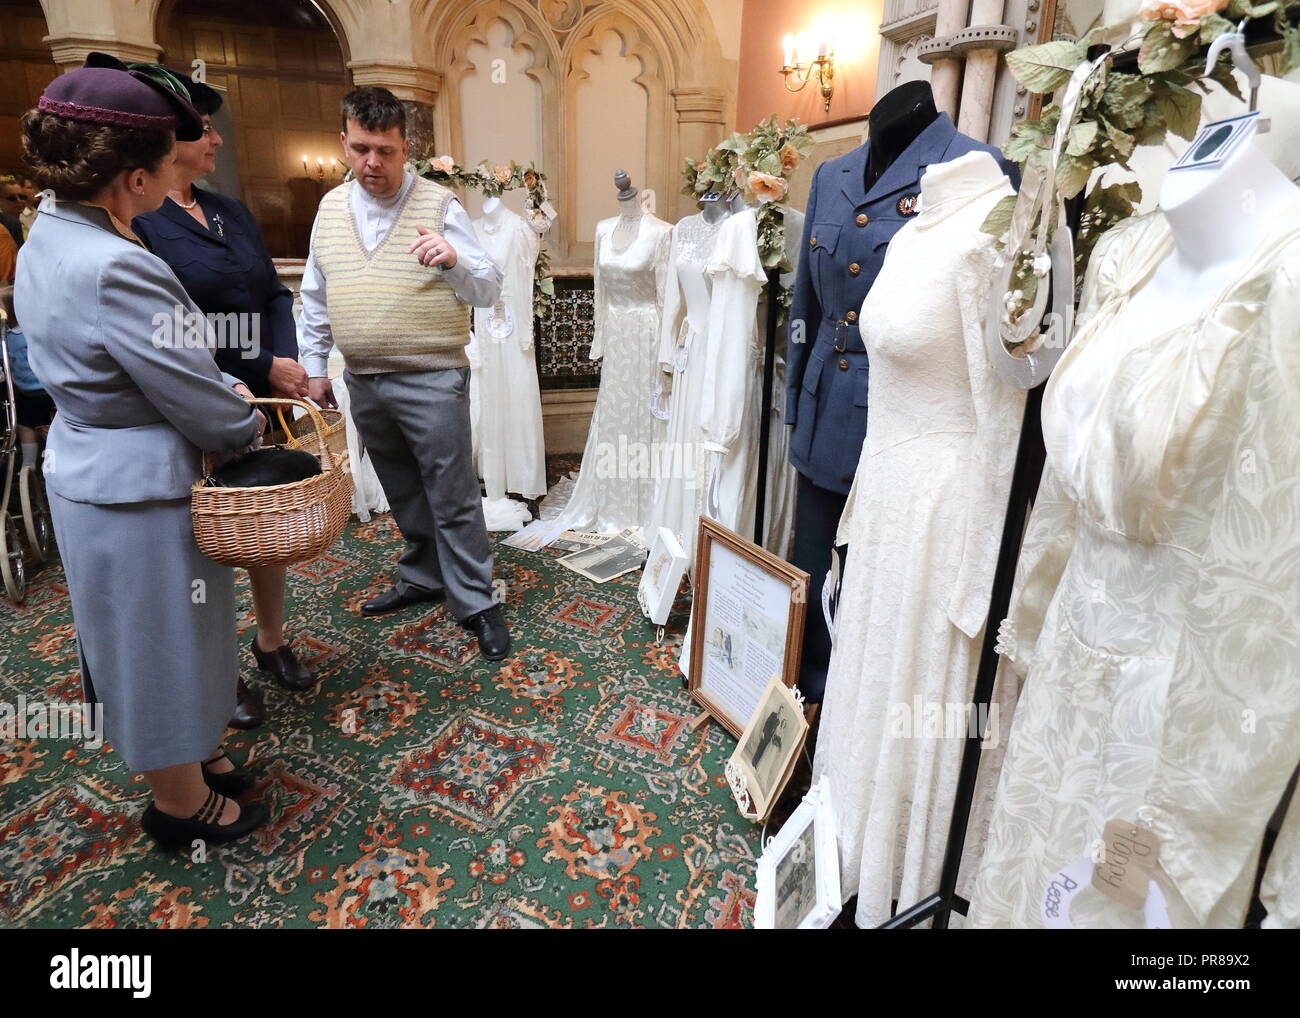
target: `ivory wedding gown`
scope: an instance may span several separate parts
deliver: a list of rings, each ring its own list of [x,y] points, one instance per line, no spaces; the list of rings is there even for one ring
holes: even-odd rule
[[[672,377],[665,442],[668,469],[657,480],[649,537],[651,542],[660,525],[674,532],[687,556],[687,568],[693,573],[698,519],[705,511],[705,459],[700,413],[706,387],[710,384],[707,373],[707,337],[710,309],[711,277],[704,271],[726,216],[711,224],[701,213],[685,217],[673,227],[660,338],[659,367]]]
[[[531,498],[546,494],[546,470],[541,406],[533,339],[533,282],[539,237],[521,217],[502,205],[472,224],[481,246],[504,273],[500,299],[490,308],[474,308],[473,339],[467,350],[473,372],[471,394],[475,457],[488,501],[500,501],[509,492]]]
[[[594,276],[595,327],[590,357],[603,360],[600,387],[579,474],[570,499],[557,516],[570,529],[611,532],[631,527],[647,528],[652,514],[655,491],[655,473],[666,429],[649,407],[659,376],[658,353],[664,289],[669,263],[672,226],[648,214],[642,214],[635,237],[621,251],[615,246],[614,233],[620,216],[602,220],[596,229]]]
[[[889,920],[893,900],[906,909],[937,889],[967,727],[965,707],[972,697],[1026,393],[1001,383],[986,360],[983,326],[995,259],[994,238],[980,230],[988,211],[1013,188],[990,155],[978,151],[929,168],[921,179],[921,212],[896,234],[858,318],[870,360],[870,424],[836,544],[849,543],[814,766],[815,777],[829,779],[839,835],[842,897],[858,894],[857,924],[869,928]],[[1014,700],[1000,689],[995,731],[1009,722]],[[977,856],[980,838],[968,837],[968,855]],[[994,773],[996,752],[984,761],[986,775]]]
[[[1047,464],[1025,540],[1003,644],[1012,663],[1027,678],[1010,739],[971,913],[974,927],[1042,928],[1044,895],[1056,872],[1091,854],[1108,820],[1134,822],[1152,831],[1160,844],[1156,875],[1173,928],[1240,926],[1250,899],[1264,827],[1300,757],[1300,269],[1299,197],[1273,215],[1266,237],[1207,308],[1153,336],[1126,327],[1126,304],[1173,248],[1171,229],[1161,212],[1124,222],[1104,236],[1090,260],[1076,335],[1046,386],[1042,412]],[[1300,895],[1283,885],[1283,874],[1300,872],[1299,804],[1293,801],[1266,875],[1263,897],[1277,910],[1270,925],[1300,925]],[[1144,917],[1085,886],[1072,903],[1075,927],[1142,927]]]

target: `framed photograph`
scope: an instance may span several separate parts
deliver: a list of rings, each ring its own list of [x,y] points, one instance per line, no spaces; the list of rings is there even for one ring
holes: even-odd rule
[[[667,527],[659,527],[638,589],[638,598],[643,612],[655,626],[665,625],[686,567],[686,554],[676,536]]]
[[[757,929],[825,929],[834,921],[842,909],[837,842],[829,786],[824,779],[813,786],[779,832],[767,843],[757,865],[757,891],[754,918]]]
[[[701,517],[698,530],[694,600],[692,607],[688,685],[692,698],[739,739],[755,714],[768,683],[774,676],[785,686],[796,685],[809,583],[809,575],[711,519]]]
[[[774,675],[764,692],[758,708],[751,719],[726,767],[726,774],[742,815],[755,822],[766,822],[793,772],[809,730],[802,698],[797,689],[785,685]]]

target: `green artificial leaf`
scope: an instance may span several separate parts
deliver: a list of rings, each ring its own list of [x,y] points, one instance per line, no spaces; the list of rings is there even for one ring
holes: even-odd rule
[[[1134,136],[1102,118],[1101,123],[1101,129],[1105,136],[1105,140],[1114,152],[1119,163],[1124,164],[1135,149],[1136,143]]]
[[[1194,137],[1199,127],[1202,97],[1191,90],[1174,85],[1159,83],[1153,89],[1153,99],[1160,117],[1170,132],[1189,141]]]
[[[1143,74],[1153,74],[1178,68],[1189,60],[1199,47],[1195,35],[1181,39],[1173,34],[1171,22],[1160,20],[1152,22],[1144,38],[1139,51],[1139,68]]]
[[[998,201],[990,211],[981,225],[981,231],[1000,239],[1010,228],[1017,199],[1016,195],[1007,195]]]
[[[1062,197],[1068,199],[1073,197],[1083,190],[1097,164],[1096,158],[1074,155],[1068,151],[1061,156],[1058,165],[1056,182],[1058,191]]]
[[[1023,123],[1017,125],[1012,136],[1003,146],[1002,150],[1007,159],[1018,164],[1023,164],[1043,143],[1044,136],[1038,124],[1032,123]]]
[[[1098,123],[1094,121],[1083,121],[1074,125],[1070,130],[1066,146],[1066,151],[1069,155],[1079,157],[1085,155],[1096,140],[1098,133]]]
[[[1281,18],[1282,28],[1283,47],[1278,59],[1281,65],[1278,72],[1284,74],[1300,66],[1300,26],[1293,25]]]
[[[1101,101],[1101,107],[1110,121],[1121,127],[1132,127],[1141,121],[1143,114],[1143,105],[1150,95],[1150,87],[1147,81],[1139,75],[1116,73],[1110,76]]]
[[[1017,79],[1028,91],[1039,94],[1052,92],[1066,84],[1077,65],[1085,59],[1086,52],[1078,43],[1062,40],[1021,48],[1008,53],[1006,58],[1008,65]]]
[[[1226,32],[1234,30],[1234,24],[1218,13],[1210,13],[1201,18],[1197,35],[1200,44],[1207,46],[1219,36]]]
[[[1244,97],[1230,63],[1221,61],[1216,63],[1209,78],[1221,86],[1230,94],[1239,101],[1246,101]]]
[[[768,153],[758,160],[754,167],[758,172],[774,176],[780,176],[782,169],[779,157],[774,153]]]

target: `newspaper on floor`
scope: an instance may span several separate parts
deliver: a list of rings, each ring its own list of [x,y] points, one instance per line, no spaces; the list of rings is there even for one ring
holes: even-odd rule
[[[613,535],[609,533],[566,531],[551,541],[549,547],[566,552],[576,552],[593,546],[602,544],[611,539]]]
[[[530,523],[501,542],[504,545],[529,551],[538,551],[548,546],[565,531],[565,527],[562,521],[550,521],[538,519]]]
[[[636,528],[629,528],[599,544],[560,557],[556,561],[581,575],[598,583],[603,583],[640,568],[644,563],[648,554],[648,547]]]

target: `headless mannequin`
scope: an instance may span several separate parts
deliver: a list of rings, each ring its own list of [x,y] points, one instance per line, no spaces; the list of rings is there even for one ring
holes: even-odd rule
[[[482,205],[482,213],[485,219],[492,221],[499,221],[501,217],[497,214],[503,206],[499,197],[494,196],[484,199]]]
[[[870,111],[868,137],[869,156],[865,170],[864,188],[868,191],[898,157],[939,115],[935,106],[930,84],[925,81],[911,81],[894,88],[879,100]]]
[[[1248,138],[1220,167],[1170,172],[1161,187],[1160,204],[1173,234],[1174,248],[1130,299],[1125,314],[1125,328],[1140,334],[1158,334],[1198,313],[1218,296],[1257,247],[1265,230],[1274,222],[1279,209],[1300,197],[1300,190]],[[1243,211],[1243,199],[1247,194],[1253,198],[1253,212]]]
[[[731,196],[714,201],[698,203],[701,215],[705,222],[711,225],[715,225],[733,214],[732,201]]]
[[[615,172],[615,185],[620,189],[618,194],[619,216],[612,232],[612,245],[616,252],[623,252],[635,241],[645,211],[641,201],[639,192],[632,188],[628,174],[621,169]]]

